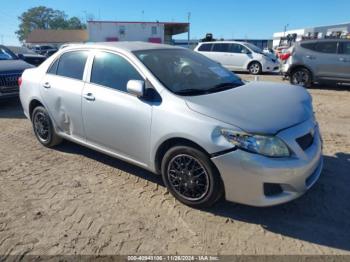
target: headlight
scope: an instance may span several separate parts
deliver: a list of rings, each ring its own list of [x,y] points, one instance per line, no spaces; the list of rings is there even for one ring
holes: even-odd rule
[[[221,133],[229,142],[238,147],[245,150],[267,156],[272,157],[286,157],[290,156],[290,152],[286,144],[282,140],[275,136],[268,136],[254,135],[243,133],[241,133],[226,129],[221,129]]]

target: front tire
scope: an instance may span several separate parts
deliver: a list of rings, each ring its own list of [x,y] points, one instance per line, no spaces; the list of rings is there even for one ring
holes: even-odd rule
[[[47,147],[52,147],[62,142],[62,138],[57,135],[52,124],[52,122],[49,115],[47,111],[44,107],[40,106],[38,106],[33,110],[32,117],[32,123],[34,132],[36,137],[41,144]]]
[[[216,168],[207,155],[201,151],[192,147],[186,146],[175,146],[167,151],[163,159],[161,168],[163,181],[172,195],[181,202],[189,206],[197,208],[207,207],[211,206],[220,199],[224,192],[221,178]]]
[[[294,85],[298,85],[307,88],[311,87],[312,81],[312,77],[311,73],[308,69],[304,68],[298,68],[293,70],[290,76],[290,83]]]
[[[251,64],[250,62],[248,69],[250,73],[250,74],[257,75],[261,74],[262,70],[262,67],[260,63],[258,62],[252,62]]]

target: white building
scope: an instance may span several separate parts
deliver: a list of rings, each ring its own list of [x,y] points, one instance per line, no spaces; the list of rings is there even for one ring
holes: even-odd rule
[[[285,37],[288,35],[297,34],[296,41],[300,41],[303,37],[323,38],[332,34],[333,33],[339,32],[343,34],[349,34],[350,32],[350,23],[344,23],[342,24],[329,25],[325,26],[311,27],[302,29],[288,30],[285,32],[277,32],[273,34],[273,48],[274,48],[280,45],[281,38]]]
[[[166,22],[136,22],[114,21],[88,21],[87,27],[89,35],[89,41],[92,42],[119,41],[141,41],[157,43],[163,43],[172,44],[172,36],[188,32],[190,24],[188,23]]]

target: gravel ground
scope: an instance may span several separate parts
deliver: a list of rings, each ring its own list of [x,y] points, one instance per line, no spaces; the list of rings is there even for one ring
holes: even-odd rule
[[[350,254],[350,100],[350,89],[319,87],[309,90],[313,97],[314,105],[324,139],[325,168],[319,182],[302,197],[288,204],[266,208],[256,208],[229,203],[222,201],[213,208],[206,210],[195,210],[181,204],[168,194],[159,177],[144,170],[72,143],[66,142],[54,149],[43,148],[35,139],[29,121],[24,118],[17,100],[0,103],[0,255],[18,254],[50,255],[59,254],[242,254]],[[280,82],[280,76],[260,76],[260,78]],[[241,75],[245,79],[253,78],[248,75]]]

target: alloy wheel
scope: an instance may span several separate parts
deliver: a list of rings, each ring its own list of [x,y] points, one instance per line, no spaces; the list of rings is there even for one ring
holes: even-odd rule
[[[255,63],[252,63],[254,64],[250,65],[250,72],[253,74],[258,74],[260,70],[260,68],[259,64]]]
[[[185,154],[180,154],[172,158],[169,163],[167,173],[170,184],[174,191],[182,197],[188,200],[192,201],[196,201],[201,199],[205,197],[209,190],[209,177],[206,170],[200,162],[195,158],[189,155]]]
[[[309,79],[309,75],[304,71],[303,70],[299,70],[295,72],[292,77],[292,83],[296,85],[304,86],[308,83]]]
[[[50,126],[48,117],[47,116],[47,115],[42,112],[38,112],[34,117],[34,128],[37,135],[42,141],[47,141],[49,138],[50,134],[50,130],[49,126]]]

